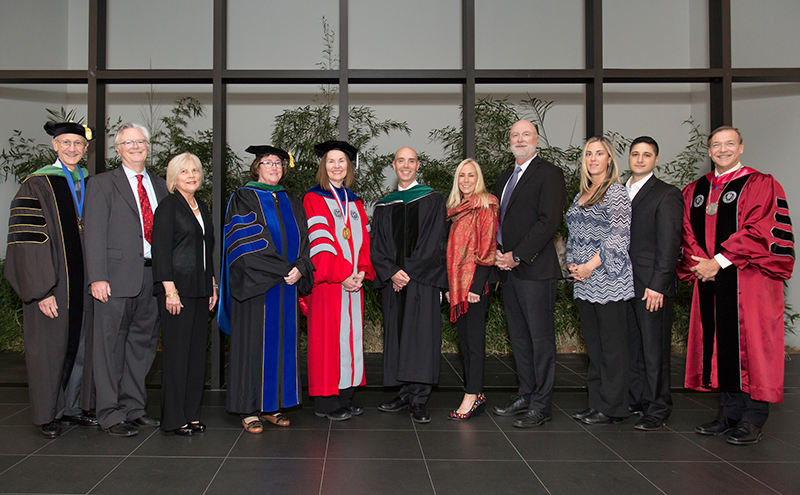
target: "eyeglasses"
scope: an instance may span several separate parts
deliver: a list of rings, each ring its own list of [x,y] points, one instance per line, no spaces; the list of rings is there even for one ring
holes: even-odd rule
[[[88,143],[85,141],[75,140],[77,141],[65,140],[56,140],[60,145],[68,149],[74,146],[77,148],[81,149],[85,147]]]
[[[119,145],[121,145],[129,148],[134,146],[134,144],[141,147],[144,146],[148,145],[148,141],[141,139],[139,140],[128,140],[120,142]]]
[[[280,161],[273,161],[275,162],[267,161],[263,161],[258,164],[262,165],[266,168],[278,168],[282,167],[282,165]]]

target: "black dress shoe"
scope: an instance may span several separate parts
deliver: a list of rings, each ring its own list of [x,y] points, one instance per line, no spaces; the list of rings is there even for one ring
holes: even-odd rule
[[[138,427],[159,427],[161,424],[160,419],[152,417],[146,414],[142,416],[133,420],[130,423]]]
[[[173,429],[173,433],[178,436],[192,436],[194,433],[194,429],[189,426],[183,426],[174,430]]]
[[[634,424],[634,428],[638,430],[647,431],[653,431],[661,429],[662,427],[666,425],[666,421],[664,419],[658,418],[654,416],[646,415],[640,419]]]
[[[614,424],[618,424],[623,422],[625,418],[619,417],[608,416],[603,413],[599,411],[595,411],[595,412],[587,416],[581,420],[583,424],[592,425],[599,425]]]
[[[126,422],[120,422],[110,427],[106,430],[109,434],[113,436],[126,437],[134,436],[138,434],[138,430],[132,423]]]
[[[417,423],[428,423],[431,421],[431,417],[428,412],[424,404],[414,404],[410,406],[410,415],[412,420]]]
[[[747,422],[740,422],[727,439],[727,442],[734,445],[750,445],[758,443],[762,440],[763,437],[762,428]]]
[[[695,428],[695,432],[702,435],[719,435],[728,433],[738,426],[738,421],[729,418],[725,418],[718,416],[714,421],[700,425]]]
[[[644,416],[644,410],[642,405],[640,404],[637,404],[633,405],[629,405],[628,409],[629,411],[629,415],[635,415]]]
[[[353,416],[357,416],[361,415],[365,411],[363,407],[350,404],[350,405],[343,407]]]
[[[527,413],[530,401],[520,396],[512,396],[511,400],[505,407],[497,406],[493,409],[493,414],[500,416],[513,416]]]
[[[378,407],[380,411],[389,412],[396,412],[409,407],[410,403],[408,397],[402,398],[398,396],[396,398],[389,402],[381,404]]]
[[[198,421],[199,422],[189,422],[188,427],[197,433],[201,433],[205,432],[207,426],[203,423]]]
[[[41,433],[45,438],[52,439],[56,438],[61,435],[62,431],[60,421],[57,419],[49,423],[41,426]]]
[[[584,418],[596,412],[596,410],[592,408],[588,408],[584,410],[571,415],[572,419],[579,421],[580,421]]]
[[[513,426],[521,428],[524,428],[541,426],[552,419],[552,415],[543,413],[535,410],[528,410],[526,414],[514,420]]]
[[[91,414],[82,413],[77,415],[66,415],[62,416],[61,421],[72,424],[76,424],[82,426],[94,427],[98,426],[98,422],[95,416]]]
[[[342,421],[350,419],[352,417],[352,413],[346,408],[342,407],[330,413],[326,414],[326,416],[329,420],[336,421]]]

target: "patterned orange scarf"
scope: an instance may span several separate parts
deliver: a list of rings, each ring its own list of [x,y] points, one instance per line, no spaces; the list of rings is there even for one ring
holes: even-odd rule
[[[467,311],[468,307],[467,295],[473,282],[476,265],[492,266],[495,261],[496,239],[499,205],[497,198],[492,195],[488,195],[489,203],[488,207],[481,207],[480,196],[474,195],[448,210],[448,220],[452,221],[447,248],[447,262],[452,322]],[[488,293],[488,281],[481,294]]]

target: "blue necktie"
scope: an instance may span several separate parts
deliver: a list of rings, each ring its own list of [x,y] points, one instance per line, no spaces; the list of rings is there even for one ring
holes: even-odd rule
[[[523,168],[515,164],[515,168],[508,182],[500,204],[499,219],[497,234],[497,243],[502,246],[502,227],[504,218],[509,201]]]

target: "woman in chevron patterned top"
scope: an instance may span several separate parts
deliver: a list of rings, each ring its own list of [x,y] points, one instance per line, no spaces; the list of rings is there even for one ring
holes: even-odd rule
[[[579,311],[589,363],[587,374],[588,408],[572,416],[588,425],[621,423],[628,414],[628,374],[626,308],[624,302],[634,296],[632,267],[628,252],[630,237],[631,205],[625,186],[620,183],[617,161],[612,143],[606,137],[598,136],[589,139],[584,147],[581,169],[580,189],[566,215],[569,234],[567,245],[567,267],[574,282],[574,293]]]

